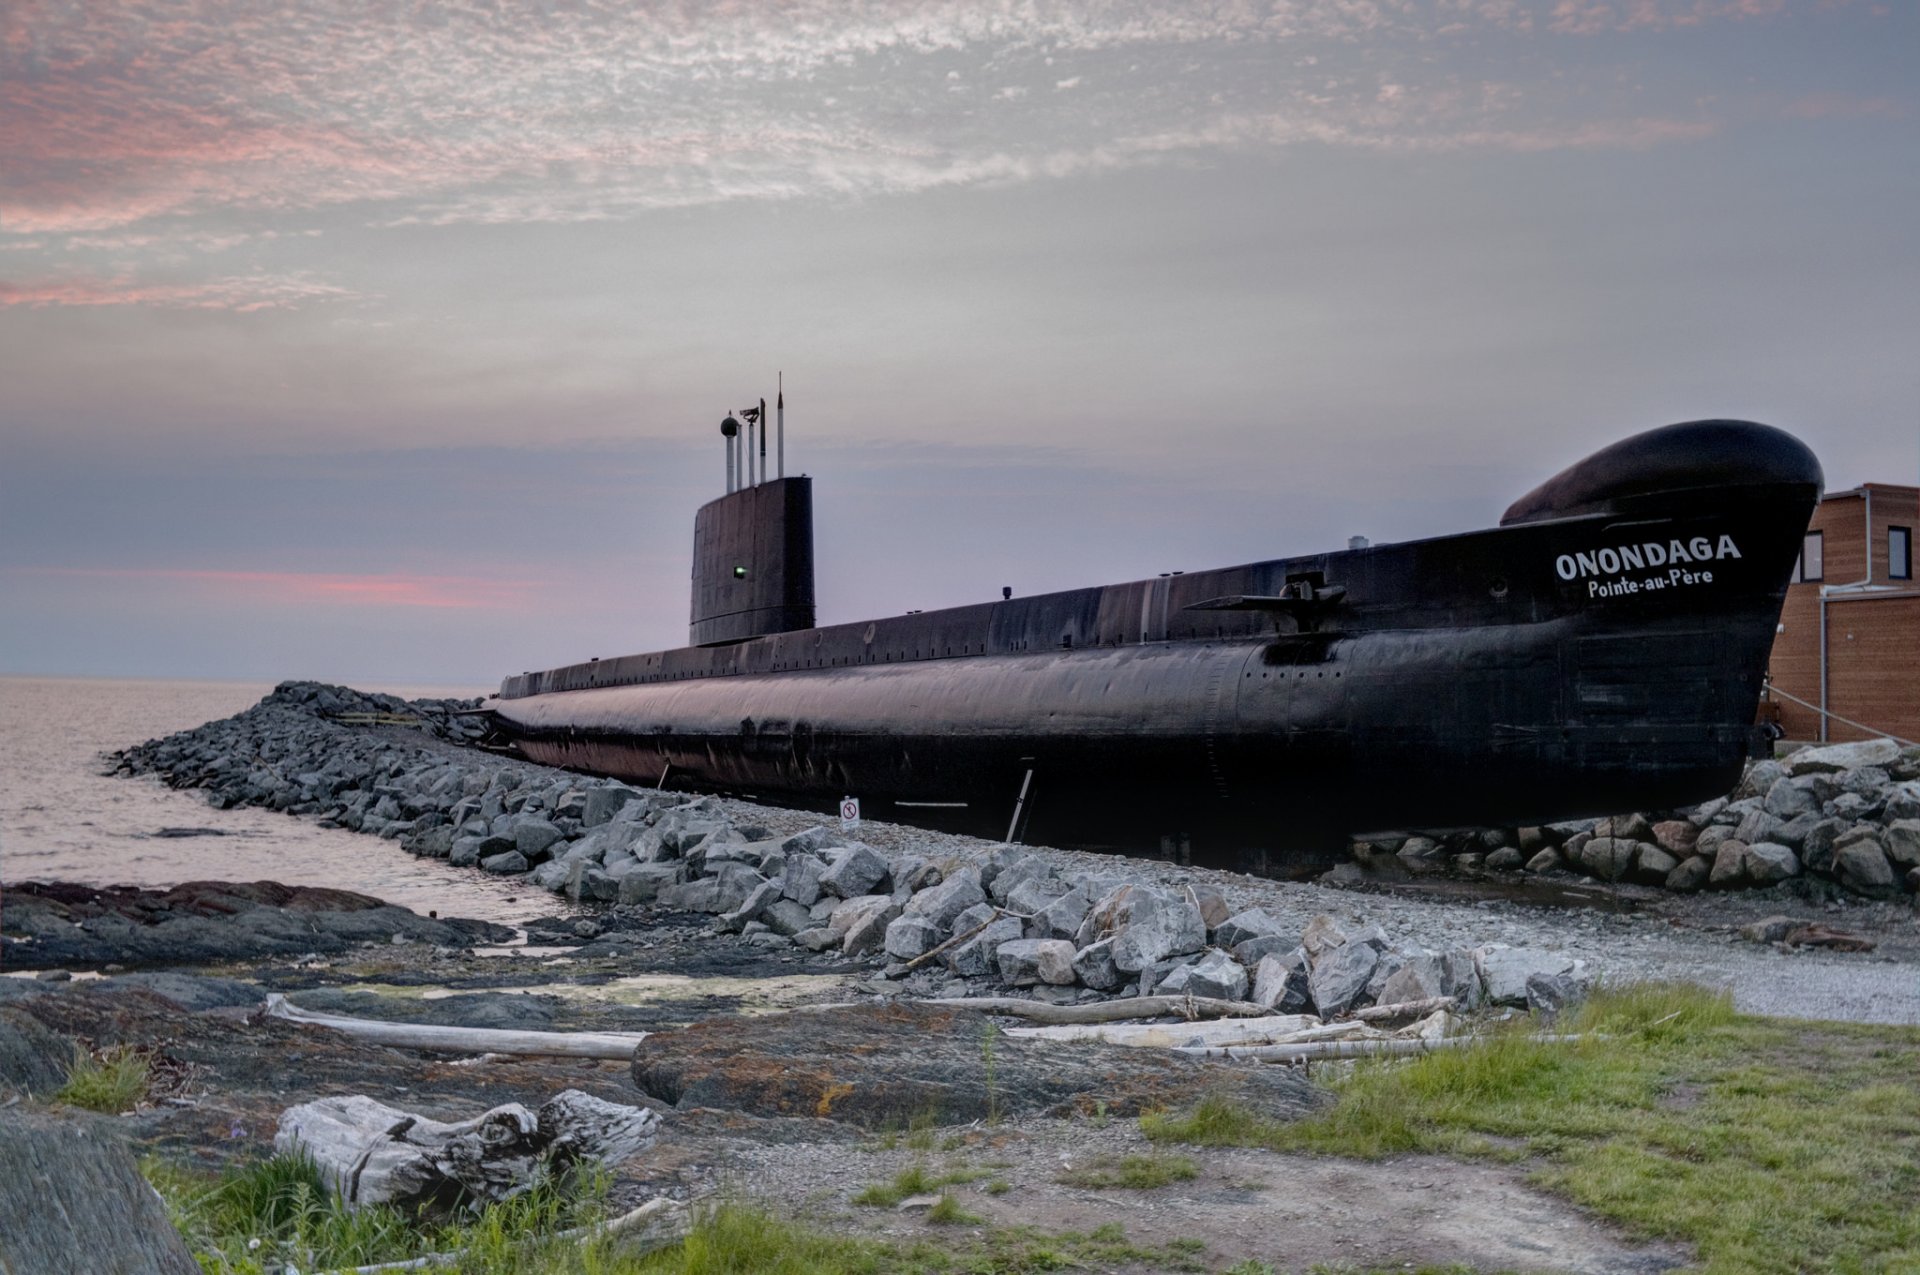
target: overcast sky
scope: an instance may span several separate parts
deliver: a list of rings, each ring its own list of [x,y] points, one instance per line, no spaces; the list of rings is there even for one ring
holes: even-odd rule
[[[789,468],[814,474],[823,622],[1325,549],[1483,527],[1546,474],[1623,435],[1673,420],[1734,415],[1786,426],[1816,447],[1833,487],[1920,480],[1920,4],[1839,0],[1271,0],[1153,5],[1117,0],[447,3],[400,5],[12,0],[0,6],[0,672],[488,683],[521,669],[684,643],[692,511],[723,488],[718,419],[787,381]]]

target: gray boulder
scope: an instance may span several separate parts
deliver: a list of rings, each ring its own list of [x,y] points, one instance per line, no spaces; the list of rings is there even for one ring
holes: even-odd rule
[[[1029,917],[1026,923],[1026,937],[1073,940],[1091,908],[1091,901],[1084,887],[1077,885]]]
[[[1584,973],[1583,963],[1562,954],[1495,945],[1475,949],[1474,955],[1487,1000],[1493,1004],[1527,1005],[1527,980],[1537,975],[1551,976]]]
[[[740,933],[750,922],[759,921],[775,901],[781,899],[780,886],[776,882],[763,880],[747,897],[739,907],[717,917],[714,925],[723,932]]]
[[[1380,952],[1370,944],[1354,942],[1330,949],[1313,962],[1308,981],[1313,1001],[1323,1018],[1346,1012],[1366,988],[1380,960]]]
[[[1348,937],[1331,915],[1321,914],[1311,920],[1304,931],[1301,941],[1311,959],[1317,959],[1326,952],[1344,945]]]
[[[1834,872],[1842,884],[1860,893],[1876,897],[1886,896],[1896,889],[1896,878],[1891,864],[1877,835],[1868,829],[1855,829],[1834,844]]]
[[[685,881],[685,867],[678,862],[641,863],[618,879],[617,901],[622,904],[636,905],[654,902],[664,890]]]
[[[884,904],[860,911],[848,925],[843,942],[843,952],[849,956],[857,956],[883,949],[888,926],[901,915],[901,905],[888,896],[874,896],[884,898]]]
[[[810,854],[798,851],[788,851],[782,870],[781,883],[783,896],[803,906],[810,907],[819,901],[824,891],[820,880],[826,866]]]
[[[939,883],[914,895],[906,907],[907,913],[920,916],[944,931],[954,925],[957,918],[969,909],[986,903],[986,894],[980,883],[980,875],[977,869],[969,867],[960,869]]]
[[[481,859],[479,865],[486,872],[498,874],[514,874],[527,872],[529,865],[527,859],[517,851],[508,851]]]
[[[1714,861],[1709,874],[1709,884],[1715,888],[1733,888],[1743,883],[1746,878],[1747,845],[1738,839],[1729,839],[1720,843],[1715,853]]]
[[[1250,997],[1253,1002],[1280,1014],[1308,1012],[1313,1004],[1304,950],[1289,957],[1271,955],[1261,958],[1255,971]]]
[[[1920,819],[1904,819],[1892,822],[1882,831],[1882,843],[1888,858],[1902,869],[1920,867]]]
[[[1797,815],[1818,809],[1819,802],[1808,786],[1792,778],[1784,778],[1775,782],[1765,795],[1764,804],[1766,812],[1782,820],[1789,820]]]
[[[1262,909],[1254,908],[1232,915],[1214,929],[1213,939],[1218,946],[1230,948],[1251,939],[1285,936],[1288,931],[1287,927]]]
[[[1786,771],[1793,775],[1844,771],[1866,766],[1887,767],[1900,758],[1900,746],[1891,739],[1882,738],[1802,749],[1787,757],[1784,762]]]
[[[1109,937],[1079,949],[1073,958],[1072,967],[1080,982],[1093,990],[1109,992],[1116,990],[1127,980],[1114,961],[1112,953],[1113,940]]]
[[[1067,893],[1069,889],[1066,883],[1053,875],[1028,876],[1016,884],[1006,895],[1005,906],[1011,911],[1027,917],[1037,913],[1051,902]]]
[[[515,849],[529,864],[544,859],[552,846],[563,839],[564,835],[558,827],[549,821],[535,817],[524,819],[517,823],[512,834]]]
[[[996,961],[1002,982],[1014,987],[1031,986],[1043,983],[1065,985],[1074,982],[1073,960],[1074,952],[1071,943],[1058,940],[1017,939],[1001,943],[996,949]]]
[[[1762,810],[1754,810],[1745,815],[1735,829],[1733,838],[1749,845],[1759,841],[1777,840],[1777,832],[1783,821]]]
[[[973,938],[953,948],[946,956],[948,967],[957,977],[982,977],[997,972],[997,952],[1000,945],[1020,938],[1023,930],[1022,922],[1017,918],[1003,917],[990,923]]]
[[[780,897],[767,906],[760,919],[773,933],[791,938],[812,926],[810,910],[790,899]]]
[[[1791,848],[1778,843],[1762,842],[1749,846],[1746,861],[1747,874],[1755,881],[1762,884],[1768,884],[1799,875],[1802,866]]]
[[[1704,888],[1708,883],[1714,861],[1706,857],[1696,856],[1683,861],[1668,875],[1664,884],[1667,889],[1683,892],[1694,892]]]
[[[874,893],[888,877],[888,862],[870,847],[857,844],[841,850],[821,877],[821,886],[826,892],[844,899],[855,898]]]
[[[1540,850],[1525,862],[1525,867],[1528,872],[1540,873],[1564,870],[1565,865],[1559,850],[1551,846]]]
[[[1215,948],[1207,951],[1200,959],[1177,970],[1155,989],[1156,993],[1181,994],[1218,999],[1240,1001],[1247,997],[1249,979],[1246,970],[1225,951]]]
[[[943,930],[926,917],[909,913],[893,920],[888,925],[883,944],[885,952],[897,960],[905,961],[915,959],[936,947],[943,939]]]
[[[1115,930],[1114,960],[1121,970],[1135,972],[1158,960],[1199,951],[1206,944],[1206,929],[1199,911],[1192,901],[1177,896],[1138,890],[1125,911],[1126,921]]]
[[[1884,816],[1889,822],[1920,818],[1920,780],[1909,780],[1888,790],[1884,808]]]
[[[634,790],[623,787],[603,787],[591,791],[586,795],[580,819],[583,827],[591,828],[608,823],[622,808],[640,795]]]

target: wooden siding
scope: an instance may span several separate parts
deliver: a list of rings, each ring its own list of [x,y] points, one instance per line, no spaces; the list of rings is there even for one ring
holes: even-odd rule
[[[1920,582],[1889,579],[1888,530],[1892,525],[1920,529],[1920,488],[1867,483],[1862,489],[1830,495],[1818,506],[1808,530],[1823,532],[1824,580],[1790,586],[1770,660],[1770,679],[1782,690],[1817,704],[1820,697],[1820,587],[1856,584],[1870,575],[1873,586],[1901,590],[1900,594],[1829,594],[1828,710],[1912,739],[1920,716],[1920,593],[1908,594]],[[1790,702],[1778,701],[1779,720],[1789,739],[1818,739],[1819,714]],[[1836,741],[1863,737],[1860,731],[1833,724],[1828,736]],[[1865,495],[1872,492],[1872,529],[1868,535]]]

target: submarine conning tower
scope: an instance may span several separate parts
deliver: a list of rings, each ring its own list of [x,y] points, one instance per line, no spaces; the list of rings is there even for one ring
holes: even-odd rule
[[[778,392],[774,420],[769,422],[765,400],[723,420],[721,430],[726,450],[727,493],[701,507],[695,514],[689,646],[716,646],[815,627],[815,602],[811,478],[784,475],[784,388]],[[777,476],[768,478],[767,448],[770,425],[778,429]]]

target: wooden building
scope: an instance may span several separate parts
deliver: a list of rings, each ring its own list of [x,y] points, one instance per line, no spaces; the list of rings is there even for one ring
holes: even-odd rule
[[[1778,691],[1762,714],[1776,713],[1786,738],[1797,740],[1855,740],[1883,733],[1920,740],[1920,592],[1914,577],[1915,531],[1920,528],[1920,488],[1873,483],[1825,496],[1813,516],[1784,607],[1770,662],[1771,683]],[[1871,728],[1863,730],[1823,715],[1789,696]]]

